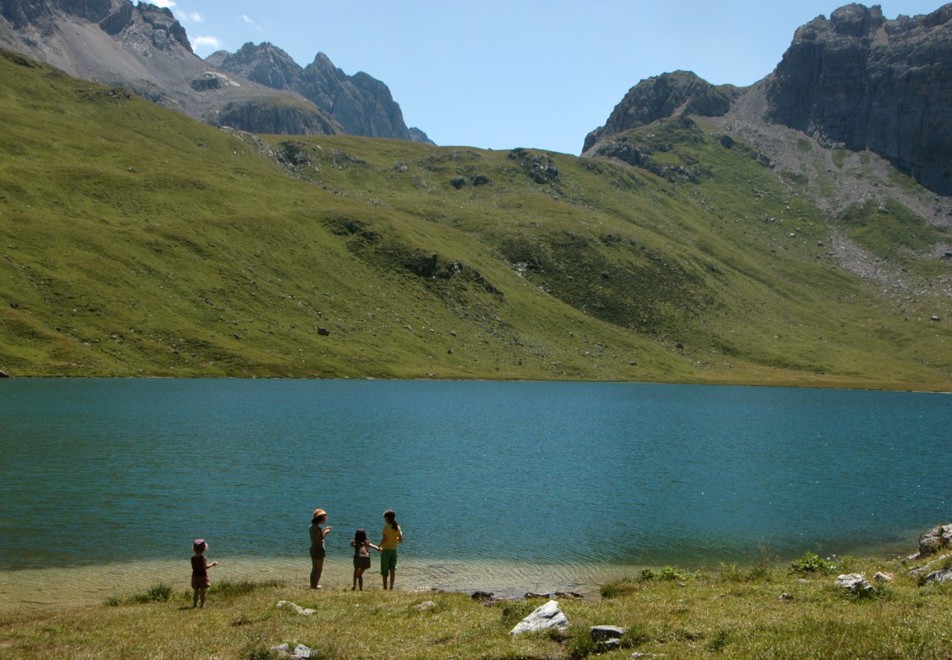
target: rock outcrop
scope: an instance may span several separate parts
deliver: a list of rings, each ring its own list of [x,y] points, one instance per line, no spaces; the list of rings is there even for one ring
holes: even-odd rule
[[[411,141],[418,143],[427,144],[434,144],[424,131],[416,127],[409,127],[409,132]]]
[[[853,595],[860,596],[867,596],[875,593],[875,588],[866,579],[864,575],[856,573],[848,574],[839,575],[836,580],[836,586],[844,590]]]
[[[891,161],[897,168],[914,176],[923,186],[942,194],[952,194],[952,122],[948,121],[952,113],[952,4],[948,4],[928,15],[885,20],[879,6],[868,7],[854,3],[834,10],[829,19],[820,16],[797,30],[792,43],[767,83],[767,119],[808,133],[826,143],[857,151],[868,149]]]
[[[631,88],[619,104],[615,106],[605,125],[589,133],[585,140],[583,152],[587,151],[602,138],[666,118],[680,115],[723,116],[730,108],[731,101],[738,95],[738,89],[732,86],[716,86],[705,81],[692,72],[677,71],[643,80]]]
[[[918,540],[918,552],[907,558],[909,560],[924,559],[948,550],[952,547],[952,524],[943,524],[935,527],[921,534]]]
[[[242,102],[230,102],[214,114],[207,115],[205,120],[214,125],[225,126],[249,132],[285,135],[334,135],[344,133],[343,129],[334,120],[314,106],[296,102],[293,97],[272,97]]]
[[[222,71],[239,75],[258,83],[279,90],[291,90],[308,99],[332,118],[349,134],[412,140],[411,134],[403,119],[401,108],[393,99],[389,89],[384,83],[363,72],[350,76],[335,66],[324,53],[319,53],[311,64],[302,68],[284,51],[268,43],[257,45],[248,42],[234,54],[217,53],[209,59]]]
[[[99,22],[100,28],[109,35],[116,36],[130,29],[135,30],[138,22],[144,28],[143,32],[147,33],[149,42],[153,48],[163,50],[180,47],[191,54],[192,49],[185,29],[174,17],[171,11],[167,8],[160,8],[150,4],[140,3],[134,7],[127,3],[120,3],[114,12],[110,14]]]
[[[11,23],[14,28],[18,30],[32,26],[43,27],[49,27],[54,20],[58,12],[75,15],[92,22],[99,22],[104,20],[114,12],[123,9],[120,5],[127,4],[116,0],[29,0],[4,0],[0,5],[0,14]],[[131,13],[132,7],[130,2],[127,8]]]

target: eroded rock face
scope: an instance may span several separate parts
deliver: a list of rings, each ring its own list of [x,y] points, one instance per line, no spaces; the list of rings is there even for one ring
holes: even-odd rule
[[[220,70],[240,75],[257,83],[276,89],[295,91],[325,112],[349,134],[410,140],[411,134],[404,121],[400,107],[394,100],[387,85],[363,72],[350,76],[335,66],[325,54],[319,53],[313,62],[302,68],[282,50],[268,43],[257,45],[247,43],[237,53],[216,55],[213,61]]]
[[[295,104],[291,98],[288,103],[279,103],[280,99],[265,99],[228,103],[212,118],[208,118],[209,123],[220,126],[228,126],[243,131],[275,134],[304,135],[336,135],[343,131],[332,119],[315,107]]]
[[[258,45],[247,43],[234,53],[220,51],[210,56],[206,61],[224,71],[239,74],[246,78],[275,89],[290,90],[299,84],[302,68],[283,50],[269,43],[265,42]]]
[[[139,38],[153,47],[163,49],[180,47],[191,53],[191,46],[184,28],[174,17],[171,10],[146,3],[135,5],[128,0],[4,0],[0,5],[0,15],[8,21],[14,29],[21,30],[32,27],[44,33],[54,30],[58,17],[72,17],[98,24],[105,33],[115,37],[128,28],[138,27],[140,33]]]
[[[94,22],[99,22],[105,18],[122,4],[116,0],[4,0],[0,5],[0,14],[9,21],[18,30],[28,25],[41,23],[51,20],[56,12],[61,12],[78,16]]]
[[[895,166],[915,177],[921,184],[940,194],[952,194],[952,122],[948,121],[952,113],[952,3],[928,15],[885,20],[879,6],[868,7],[852,3],[833,12],[829,19],[820,16],[797,30],[792,43],[767,83],[767,119],[808,133],[831,145],[840,145],[853,150],[868,149],[891,161]]]

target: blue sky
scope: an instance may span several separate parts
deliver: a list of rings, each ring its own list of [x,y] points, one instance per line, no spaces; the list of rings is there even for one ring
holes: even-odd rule
[[[247,42],[271,42],[304,67],[321,51],[348,75],[363,71],[387,84],[410,126],[420,127],[436,144],[505,149],[521,146],[578,154],[587,133],[601,125],[629,88],[645,78],[680,69],[692,71],[712,83],[751,84],[771,72],[790,43],[796,28],[821,14],[827,16],[846,2],[809,0],[683,0],[676,2],[633,0],[489,0],[462,2],[451,0],[268,0],[152,0],[153,4],[170,8],[186,29],[195,53],[204,57],[219,49],[234,52]],[[942,6],[943,1],[897,0],[880,3],[886,18],[929,13]]]

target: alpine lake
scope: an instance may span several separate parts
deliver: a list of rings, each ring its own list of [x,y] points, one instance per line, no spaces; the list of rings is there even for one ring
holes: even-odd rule
[[[950,520],[952,398],[944,394],[811,389],[574,382],[472,382],[220,379],[6,379],[0,383],[0,467],[5,493],[0,502],[0,608],[95,603],[163,581],[188,590],[192,539],[207,538],[214,580],[282,580],[307,586],[308,524],[316,506],[329,511],[324,588],[350,588],[353,532],[364,527],[373,543],[380,540],[383,510],[393,508],[406,537],[398,552],[397,589],[487,590],[500,595],[594,590],[607,580],[639,573],[642,567],[705,567],[799,557],[805,552],[894,556],[914,552],[918,533]]]

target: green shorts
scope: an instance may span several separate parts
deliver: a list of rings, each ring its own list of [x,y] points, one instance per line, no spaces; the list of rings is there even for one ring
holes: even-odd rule
[[[388,575],[391,570],[395,570],[397,565],[397,549],[383,549],[380,554],[381,558],[380,571],[383,576]]]

